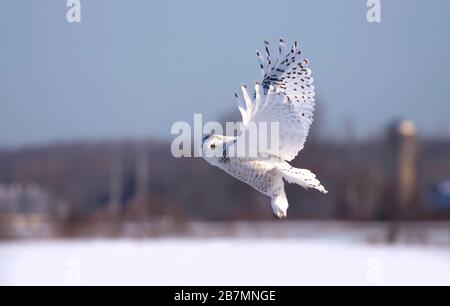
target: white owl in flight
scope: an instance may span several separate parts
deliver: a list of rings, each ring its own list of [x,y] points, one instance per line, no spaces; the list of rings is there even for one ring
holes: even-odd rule
[[[308,60],[301,55],[297,42],[288,50],[283,39],[280,39],[277,57],[270,54],[269,43],[265,41],[265,57],[257,50],[257,56],[260,64],[262,75],[262,83],[255,83],[254,93],[249,93],[246,86],[242,84],[242,96],[235,93],[244,128],[251,124],[264,122],[269,123],[274,122],[278,123],[278,148],[276,156],[273,152],[258,152],[258,156],[250,157],[241,157],[231,154],[243,137],[226,136],[214,134],[204,137],[202,143],[202,154],[204,159],[211,164],[218,167],[234,177],[246,183],[271,198],[271,205],[274,215],[279,218],[283,218],[287,216],[288,203],[284,189],[284,181],[297,184],[305,188],[314,188],[324,193],[328,193],[311,171],[292,167],[287,161],[292,161],[303,148],[311,125],[315,105],[313,79],[311,75],[311,70],[307,68]]]

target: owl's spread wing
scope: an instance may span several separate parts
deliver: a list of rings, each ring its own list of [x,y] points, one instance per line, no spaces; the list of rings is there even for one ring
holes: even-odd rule
[[[248,126],[252,122],[256,123],[265,122],[269,123],[274,122],[279,122],[279,145],[278,156],[283,159],[289,161],[295,158],[299,151],[303,149],[313,118],[314,104],[315,106],[313,79],[311,75],[311,71],[307,66],[309,61],[301,55],[296,41],[291,49],[287,50],[284,42],[281,38],[277,56],[273,57],[269,49],[269,43],[265,41],[265,56],[257,51],[263,79],[262,83],[255,83],[255,92],[251,96],[246,85],[242,85],[242,96],[235,93],[244,126]]]

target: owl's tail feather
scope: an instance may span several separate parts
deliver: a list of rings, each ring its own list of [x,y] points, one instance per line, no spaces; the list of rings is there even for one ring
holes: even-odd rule
[[[289,166],[287,167],[283,167],[279,169],[282,174],[284,179],[289,183],[294,183],[299,185],[305,188],[305,189],[312,188],[316,189],[321,192],[326,194],[328,192],[316,177],[316,175],[307,169],[300,169]]]

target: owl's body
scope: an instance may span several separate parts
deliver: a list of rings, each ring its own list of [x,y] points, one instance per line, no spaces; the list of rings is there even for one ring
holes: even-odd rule
[[[272,208],[275,216],[279,218],[285,217],[288,204],[284,190],[283,176],[277,167],[278,162],[275,158],[267,159],[231,157],[233,158],[222,158],[219,162],[218,167],[239,180],[251,186],[262,193],[268,196],[272,199]]]
[[[218,168],[220,168],[232,176],[249,185],[264,194],[270,197],[276,196],[279,192],[279,189],[283,187],[282,177],[273,162],[267,160],[254,158],[242,158],[237,157],[233,158],[223,158],[219,160]]]
[[[235,94],[242,117],[244,129],[252,125],[276,123],[279,125],[277,150],[269,149],[257,152],[256,156],[234,154],[230,152],[238,152],[239,144],[246,144],[245,136],[232,137],[212,134],[204,138],[202,144],[202,152],[205,159],[211,164],[218,167],[234,177],[270,197],[274,215],[279,218],[287,217],[288,202],[284,190],[284,181],[297,184],[305,188],[314,188],[324,193],[328,192],[310,170],[293,168],[287,161],[292,161],[303,147],[311,125],[314,107],[314,87],[310,69],[305,67],[310,62],[301,56],[296,42],[289,52],[285,46],[284,41],[280,39],[279,55],[275,60],[271,57],[267,41],[265,46],[266,58],[257,52],[263,78],[262,83],[255,83],[255,90],[253,95],[249,93],[246,85],[242,86],[242,98]]]

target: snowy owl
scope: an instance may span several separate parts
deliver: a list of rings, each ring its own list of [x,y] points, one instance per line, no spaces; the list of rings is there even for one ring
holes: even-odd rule
[[[237,136],[228,136],[213,134],[204,137],[201,145],[202,155],[207,162],[219,168],[271,198],[271,206],[275,217],[284,219],[287,215],[288,203],[284,189],[284,181],[297,184],[307,189],[314,188],[322,192],[328,193],[313,173],[306,169],[293,168],[288,162],[293,160],[303,148],[311,125],[315,102],[313,80],[311,76],[311,70],[307,68],[309,61],[302,56],[296,41],[291,49],[287,49],[284,40],[280,39],[277,57],[270,54],[269,42],[265,42],[265,54],[256,51],[262,74],[262,83],[255,82],[255,92],[249,92],[246,85],[241,85],[242,95],[235,94],[244,127],[248,126],[252,123],[269,122],[278,122],[278,149],[276,155],[271,152],[258,152],[262,156],[246,157],[230,157],[231,153],[240,141],[242,134]]]

